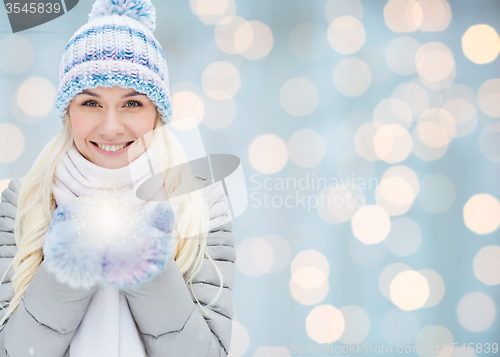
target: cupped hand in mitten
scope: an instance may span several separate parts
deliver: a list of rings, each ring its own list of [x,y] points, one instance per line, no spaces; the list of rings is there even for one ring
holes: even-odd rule
[[[99,283],[101,279],[103,269],[102,264],[104,253],[103,249],[93,249],[92,244],[83,233],[85,227],[75,213],[74,207],[70,205],[57,206],[53,213],[49,228],[44,238],[43,253],[47,268],[60,282],[65,283],[76,289],[83,288],[89,289]]]
[[[168,201],[152,202],[142,201],[130,195],[102,195],[80,197],[62,206],[56,207],[49,230],[46,235],[43,250],[49,269],[62,281],[76,288],[89,287],[95,284],[113,286],[121,289],[135,287],[159,274],[163,269],[175,246],[175,217],[178,207],[171,205]]]
[[[168,201],[152,202],[141,205],[134,205],[134,215],[130,229],[124,236],[106,250],[103,262],[103,284],[123,289],[136,287],[162,272],[175,247],[176,240],[175,219],[178,207],[171,205]]]

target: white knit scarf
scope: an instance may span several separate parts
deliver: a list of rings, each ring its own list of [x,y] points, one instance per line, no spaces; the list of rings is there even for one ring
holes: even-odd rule
[[[119,289],[112,287],[99,287],[91,300],[87,311],[70,345],[70,357],[144,357],[146,352],[124,294]],[[52,186],[54,197],[58,206],[82,196],[95,194],[96,190],[111,190],[125,193],[137,188],[144,181],[152,176],[148,160],[150,157],[154,161],[154,156],[150,149],[127,166],[119,169],[109,169],[98,166],[89,161],[81,154],[73,143],[67,154],[57,164],[53,186]]]

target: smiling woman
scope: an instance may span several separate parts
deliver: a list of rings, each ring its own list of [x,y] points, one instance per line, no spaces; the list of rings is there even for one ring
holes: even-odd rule
[[[126,152],[131,143],[155,129],[157,110],[155,105],[145,94],[139,93],[134,90],[114,86],[112,87],[99,87],[91,90],[87,89],[78,94],[70,103],[68,110],[72,128],[75,145],[85,158],[99,166],[113,169],[122,168],[138,157],[129,157]]]
[[[43,149],[24,178],[12,180],[0,198],[0,266],[5,268],[0,289],[0,309],[0,356],[77,357],[159,356],[184,357],[219,357],[228,355],[232,332],[232,290],[234,285],[235,255],[231,216],[223,187],[192,174],[182,147],[167,125],[173,117],[166,60],[162,48],[153,35],[155,27],[155,9],[149,0],[97,0],[86,24],[79,29],[68,42],[61,58],[55,112],[63,128]],[[136,189],[155,173],[161,171],[160,185],[155,186],[155,198],[145,202],[136,197]]]

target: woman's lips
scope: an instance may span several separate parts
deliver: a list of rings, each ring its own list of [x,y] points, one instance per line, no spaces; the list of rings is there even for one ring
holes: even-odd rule
[[[93,145],[97,151],[98,152],[103,155],[108,156],[118,156],[127,151],[129,147],[132,142],[129,142],[126,146],[119,150],[115,151],[107,151],[105,150],[100,148],[99,146],[92,142]]]

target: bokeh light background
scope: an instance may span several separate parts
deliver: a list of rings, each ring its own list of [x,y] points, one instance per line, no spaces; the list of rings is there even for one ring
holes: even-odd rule
[[[231,356],[282,357],[293,355],[290,345],[315,346],[328,342],[337,347],[359,342],[374,346],[439,345],[438,352],[406,353],[420,357],[473,356],[486,354],[484,344],[500,343],[500,58],[500,6],[497,0],[280,0],[266,1],[200,0],[170,1],[153,1],[157,9],[157,37],[166,53],[174,102],[174,120],[195,115],[208,153],[230,153],[241,158],[248,181],[249,209],[233,223],[237,247],[237,263]],[[59,130],[53,107],[60,53],[72,34],[86,22],[93,0],[81,1],[73,11],[49,23],[12,35],[5,12],[0,11],[0,188],[4,189],[10,179],[24,177],[42,149]],[[475,351],[448,353],[441,347],[454,343],[473,343]],[[483,354],[476,347],[483,343]]]

